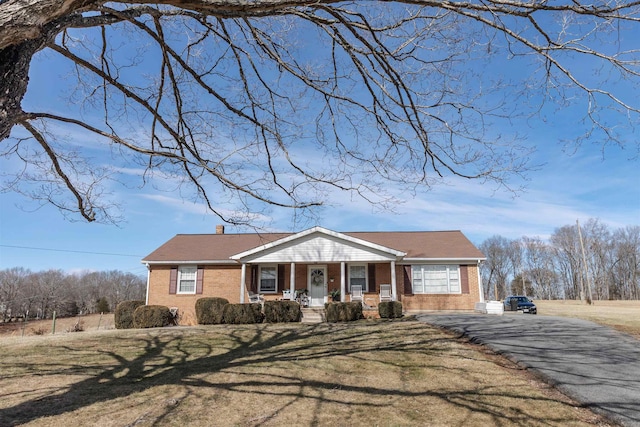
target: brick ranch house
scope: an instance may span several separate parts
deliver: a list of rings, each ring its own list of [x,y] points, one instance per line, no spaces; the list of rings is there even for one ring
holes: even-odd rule
[[[181,324],[195,324],[195,301],[203,297],[223,297],[234,303],[249,302],[249,291],[263,295],[266,300],[282,299],[288,291],[293,296],[296,290],[306,289],[310,307],[321,307],[330,299],[331,291],[340,290],[341,301],[349,301],[351,286],[362,285],[365,304],[375,307],[378,303],[381,283],[390,285],[393,299],[402,302],[404,310],[474,310],[474,303],[483,301],[479,265],[486,257],[459,231],[405,232],[337,232],[320,227],[315,227],[298,233],[274,233],[224,234],[224,226],[218,226],[215,234],[176,235],[142,260],[148,269],[146,303],[178,308]]]

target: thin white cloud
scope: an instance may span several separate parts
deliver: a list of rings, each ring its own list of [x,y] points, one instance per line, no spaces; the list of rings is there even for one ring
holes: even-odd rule
[[[579,161],[565,168],[559,167],[539,171],[533,175],[528,190],[515,197],[509,192],[497,191],[491,186],[477,181],[451,180],[450,184],[437,187],[431,191],[422,193],[413,198],[405,198],[397,215],[383,212],[373,213],[372,208],[365,203],[342,199],[325,217],[327,226],[342,230],[356,229],[361,230],[439,230],[460,229],[475,241],[479,242],[495,234],[511,238],[526,236],[548,237],[556,228],[575,223],[576,219],[596,218],[613,228],[637,224],[640,219],[640,204],[621,206],[604,205],[598,201],[605,194],[616,189],[624,179],[619,173],[611,173],[610,177],[597,176],[584,178],[585,171],[589,170],[590,161]],[[333,194],[334,200],[340,200],[339,195]],[[596,198],[584,197],[596,193]],[[572,163],[572,158],[562,161]]]
[[[176,215],[197,215],[201,217],[213,217],[218,218],[210,211],[205,203],[194,202],[183,199],[179,197],[173,197],[160,194],[146,194],[138,194],[137,197],[153,202],[171,209],[169,211]],[[245,215],[242,211],[235,210],[222,207],[216,209],[220,214],[226,217],[241,217]],[[263,222],[270,221],[270,217],[254,213],[253,217],[256,222]]]

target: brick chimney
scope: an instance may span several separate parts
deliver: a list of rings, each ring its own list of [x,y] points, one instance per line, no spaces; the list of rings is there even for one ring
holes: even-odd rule
[[[225,229],[224,225],[216,225],[216,234],[224,234],[225,230]]]

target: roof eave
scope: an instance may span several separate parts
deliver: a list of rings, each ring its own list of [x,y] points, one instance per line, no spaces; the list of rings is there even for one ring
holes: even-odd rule
[[[407,257],[402,260],[402,263],[405,264],[413,262],[470,262],[474,262],[478,263],[486,260],[486,257],[462,257],[440,258],[435,257],[431,258],[411,258]]]
[[[140,262],[144,264],[155,265],[184,265],[188,264],[209,265],[237,265],[238,263],[233,260],[171,260],[153,261],[144,259]]]

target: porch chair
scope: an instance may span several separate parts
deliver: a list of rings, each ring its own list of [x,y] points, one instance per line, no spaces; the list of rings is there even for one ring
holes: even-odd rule
[[[179,320],[178,307],[170,307],[169,309],[171,317],[170,320],[170,324],[176,326],[178,326]]]
[[[362,303],[364,303],[363,293],[361,285],[354,285],[351,287],[351,291],[350,298],[351,302],[358,301]]]
[[[292,299],[291,296],[292,295],[291,290],[283,290],[283,295],[282,299],[287,301]]]
[[[259,303],[262,305],[264,305],[264,299],[263,295],[254,293],[255,292],[249,291],[248,290],[249,302],[250,303]]]
[[[301,307],[309,307],[310,303],[310,301],[306,291],[304,290],[296,290],[295,296],[296,294],[296,296],[295,300],[299,303]]]
[[[380,287],[380,292],[379,294],[380,302],[387,301],[393,301],[393,298],[391,290],[391,285],[389,284],[381,284]]]

